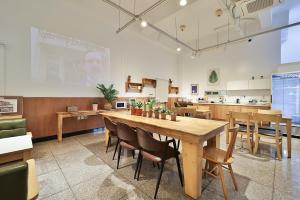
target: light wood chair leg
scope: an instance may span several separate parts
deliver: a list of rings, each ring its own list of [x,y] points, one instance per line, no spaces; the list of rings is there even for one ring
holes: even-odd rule
[[[238,191],[238,186],[235,178],[231,164],[228,165],[228,166],[233,182],[234,186],[236,191]]]
[[[224,175],[222,166],[220,165],[218,165],[220,181],[221,181],[223,191],[224,195],[224,199],[227,200],[228,200],[228,194],[227,189],[225,183]]]

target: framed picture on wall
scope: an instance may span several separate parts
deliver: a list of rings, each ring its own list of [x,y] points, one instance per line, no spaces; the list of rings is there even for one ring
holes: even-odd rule
[[[216,86],[220,84],[220,69],[218,68],[213,68],[208,70],[208,74],[207,81],[208,85],[212,86]]]
[[[199,85],[197,84],[191,84],[191,94],[194,95],[198,95],[199,91],[199,87],[198,89]]]

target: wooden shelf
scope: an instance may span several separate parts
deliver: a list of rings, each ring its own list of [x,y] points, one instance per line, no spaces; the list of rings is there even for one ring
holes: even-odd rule
[[[169,86],[169,94],[178,94],[179,92],[179,87],[177,87]]]
[[[151,87],[156,88],[156,80],[154,79],[143,78],[142,81],[143,88],[144,87]]]
[[[126,82],[125,87],[125,91],[128,92],[134,92],[141,93],[143,89],[143,85],[142,83],[138,83]]]

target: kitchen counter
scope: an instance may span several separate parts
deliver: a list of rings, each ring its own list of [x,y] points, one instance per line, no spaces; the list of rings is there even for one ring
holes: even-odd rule
[[[209,103],[194,103],[194,105],[220,105],[227,106],[225,105],[232,106],[244,106],[259,107],[270,107],[271,105],[270,103],[260,104],[261,103],[255,104],[243,103],[237,104],[239,103],[222,103],[218,102],[214,103],[207,102]]]
[[[221,120],[227,120],[227,114],[232,111],[235,112],[240,112],[248,110],[247,113],[250,110],[268,110],[272,107],[271,106],[269,103],[265,104],[249,104],[225,103],[196,103],[192,105],[201,105],[208,106],[212,114],[212,119]]]

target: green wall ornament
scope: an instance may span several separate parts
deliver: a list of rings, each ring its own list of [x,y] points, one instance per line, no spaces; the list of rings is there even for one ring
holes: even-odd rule
[[[213,84],[217,82],[218,82],[218,75],[216,71],[214,70],[212,70],[209,76],[209,82]]]

